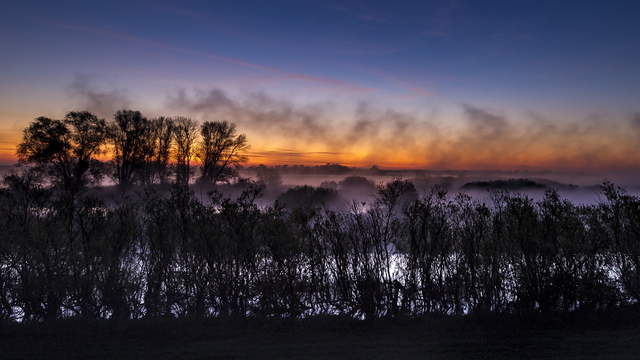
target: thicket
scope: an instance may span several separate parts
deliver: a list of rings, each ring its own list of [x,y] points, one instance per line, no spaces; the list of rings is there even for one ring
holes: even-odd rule
[[[407,185],[395,182],[380,188],[378,200],[371,205],[354,204],[350,210],[329,211],[318,207],[300,207],[290,210],[278,204],[266,208],[255,205],[262,188],[254,183],[236,199],[226,199],[214,190],[208,200],[199,200],[184,186],[173,186],[169,192],[159,192],[150,187],[130,194],[110,206],[97,199],[80,195],[71,201],[27,176],[5,177],[6,187],[0,190],[0,318],[14,320],[44,320],[64,318],[221,317],[299,317],[334,314],[363,318],[422,315],[430,313],[453,314],[484,313],[553,313],[616,308],[639,302],[640,294],[640,200],[609,183],[603,185],[604,201],[594,205],[576,206],[551,191],[538,203],[521,194],[495,193],[491,204],[480,203],[462,194],[452,196],[437,190],[416,198],[403,196]]]

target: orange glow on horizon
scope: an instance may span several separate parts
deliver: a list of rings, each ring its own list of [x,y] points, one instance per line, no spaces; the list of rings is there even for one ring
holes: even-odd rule
[[[336,128],[331,128],[329,133],[316,137],[310,132],[297,137],[279,134],[277,130],[262,132],[239,124],[239,129],[245,129],[251,146],[245,155],[249,158],[243,166],[266,165],[302,165],[311,166],[335,163],[351,167],[366,168],[375,165],[384,169],[490,170],[539,170],[584,171],[635,170],[640,168],[640,159],[630,155],[636,153],[638,138],[630,127],[606,125],[591,132],[547,132],[528,137],[526,128],[517,128],[518,131],[497,137],[476,136],[472,132],[424,133],[411,130],[396,136],[380,132],[351,139]],[[17,162],[16,147],[21,140],[21,132],[5,129],[0,134],[0,164],[13,164]],[[106,162],[110,159],[110,154],[103,154],[98,158]],[[198,159],[194,156],[191,164],[198,166]]]
[[[334,163],[357,168],[367,168],[375,165],[383,169],[422,169],[445,170],[498,170],[502,171],[529,170],[556,170],[579,171],[600,171],[634,169],[640,169],[640,164],[628,158],[601,158],[591,162],[585,161],[563,161],[543,153],[535,153],[521,154],[517,157],[496,158],[491,161],[486,161],[471,154],[464,158],[459,158],[449,163],[445,163],[418,159],[404,158],[400,156],[382,157],[376,159],[376,161],[368,160],[358,156],[339,156],[335,157],[311,152],[307,153],[296,153],[296,156],[281,155],[268,151],[255,151],[248,155],[248,161],[242,165],[246,167],[261,165],[271,166],[282,165],[293,165],[316,166]],[[1,149],[0,154],[0,163],[6,165],[16,164],[18,160],[14,150]],[[110,160],[110,154],[103,154],[97,157],[104,162]],[[195,158],[190,162],[194,166],[199,166],[199,159]]]

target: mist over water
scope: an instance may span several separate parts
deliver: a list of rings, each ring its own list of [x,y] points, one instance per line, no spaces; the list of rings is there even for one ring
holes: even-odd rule
[[[431,171],[415,170],[373,171],[369,169],[353,169],[347,173],[335,174],[313,174],[293,173],[285,171],[279,172],[282,182],[279,191],[283,192],[290,188],[304,186],[321,187],[334,182],[341,197],[347,202],[367,200],[367,202],[374,200],[376,193],[369,188],[353,188],[348,191],[341,190],[340,183],[349,177],[364,177],[377,187],[382,186],[395,180],[407,180],[415,185],[418,196],[426,195],[434,189],[446,190],[451,198],[460,192],[470,195],[473,199],[487,204],[492,202],[491,196],[492,190],[501,190],[525,195],[537,201],[543,198],[547,190],[556,190],[561,196],[577,205],[586,205],[598,203],[603,200],[600,185],[605,181],[610,181],[622,187],[630,194],[635,195],[640,194],[640,187],[636,181],[636,174],[620,173],[598,174],[592,173],[530,172],[451,171]],[[537,188],[527,187],[505,188],[501,189],[493,188],[481,188],[465,186],[477,182],[507,181],[521,179],[530,180],[541,187]],[[242,177],[259,180],[254,170],[244,169],[239,172]]]
[[[335,187],[343,203],[348,204],[354,201],[371,203],[376,198],[376,188],[397,180],[406,180],[415,185],[418,196],[426,195],[434,189],[446,190],[450,198],[461,192],[470,195],[473,199],[488,204],[492,202],[491,191],[496,189],[465,187],[466,184],[477,182],[489,182],[501,180],[526,179],[545,186],[538,188],[508,188],[502,190],[525,195],[536,201],[543,198],[547,190],[554,189],[564,198],[578,205],[598,204],[603,198],[599,187],[605,181],[609,181],[624,188],[630,195],[640,195],[640,188],[636,175],[624,172],[604,174],[589,173],[523,172],[455,171],[395,170],[363,169],[353,168],[344,173],[332,174],[303,173],[276,170],[281,181],[277,187],[266,183],[262,201],[266,204],[289,189],[302,186],[321,187]],[[339,185],[348,177],[361,177],[367,179],[371,185],[363,188],[356,186],[346,189]],[[21,173],[22,167],[15,165],[2,165],[0,169],[0,178],[12,173]],[[260,181],[255,169],[245,168],[239,171],[240,178]],[[105,175],[100,185],[108,187],[115,185],[113,180]],[[234,191],[229,191],[227,186],[222,185],[221,191],[227,195],[233,196]]]

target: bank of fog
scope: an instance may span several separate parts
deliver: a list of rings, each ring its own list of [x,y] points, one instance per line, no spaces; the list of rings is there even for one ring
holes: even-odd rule
[[[446,171],[406,170],[383,170],[376,168],[362,169],[341,167],[328,169],[324,167],[280,166],[275,167],[255,166],[240,170],[240,177],[263,184],[264,189],[260,202],[265,205],[277,200],[286,205],[307,200],[315,201],[317,205],[329,206],[331,208],[349,208],[354,202],[371,204],[379,195],[379,189],[388,183],[399,182],[404,183],[404,190],[415,193],[418,198],[433,192],[446,192],[448,198],[452,198],[459,193],[463,193],[480,202],[490,204],[496,192],[508,192],[524,195],[536,201],[542,200],[546,192],[552,190],[557,192],[561,197],[579,205],[595,204],[602,201],[601,185],[606,181],[611,181],[622,186],[630,194],[640,194],[640,187],[634,181],[636,177],[625,174],[586,174],[537,172]],[[242,186],[243,180],[233,185],[222,186],[221,190],[231,196],[238,193]]]

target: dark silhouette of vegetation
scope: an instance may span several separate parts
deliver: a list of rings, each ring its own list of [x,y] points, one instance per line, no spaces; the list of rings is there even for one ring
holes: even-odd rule
[[[279,171],[277,168],[267,167],[262,165],[255,168],[257,182],[264,185],[266,192],[276,192],[282,189],[283,185],[283,181]]]
[[[247,139],[245,135],[236,135],[236,125],[225,121],[223,122],[207,122],[203,123],[200,130],[202,141],[197,156],[202,162],[200,179],[202,182],[215,183],[226,180],[233,176],[236,176],[235,168],[247,159],[242,153],[248,149]]]
[[[365,177],[361,176],[348,176],[338,183],[338,187],[342,190],[351,191],[375,191],[375,184]]]
[[[541,201],[508,192],[493,192],[491,203],[481,203],[464,194],[449,194],[440,187],[419,195],[411,181],[397,180],[378,186],[373,203],[353,203],[349,209],[331,209],[328,203],[338,199],[336,190],[306,186],[289,189],[271,206],[256,204],[265,184],[242,180],[240,195],[230,200],[213,187],[207,198],[195,197],[188,186],[192,156],[199,143],[196,123],[186,118],[146,120],[139,112],[118,111],[109,135],[114,147],[114,172],[120,184],[144,188],[111,204],[81,191],[95,155],[105,143],[107,124],[88,113],[70,113],[63,122],[39,117],[27,130],[18,151],[22,160],[50,170],[45,180],[32,171],[6,177],[0,195],[0,319],[22,321],[69,319],[214,318],[259,317],[302,318],[331,315],[360,319],[439,315],[562,314],[627,308],[640,301],[640,199],[607,182],[602,185],[603,202],[578,207],[549,189]],[[173,134],[173,155],[176,162],[176,186],[160,188],[147,185],[167,175],[147,175],[147,169],[168,162],[168,133]],[[242,149],[246,141],[228,130],[222,135]],[[61,202],[60,194],[69,191],[76,195]],[[340,183],[363,183],[359,178]],[[212,174],[211,182],[221,179]]]
[[[121,187],[126,188],[137,182],[145,183],[145,168],[149,161],[151,151],[151,130],[150,121],[145,118],[139,111],[123,110],[117,112],[114,117],[114,121],[109,128],[109,137],[113,146],[113,153],[114,179]]]
[[[334,190],[321,187],[314,188],[316,187],[305,185],[303,186],[297,186],[289,189],[278,197],[277,201],[287,207],[293,209],[308,209],[321,208],[332,204],[339,200],[338,193]]]
[[[319,187],[334,190],[338,190],[338,183],[335,181],[322,181]]]
[[[23,133],[23,142],[19,144],[17,152],[20,160],[27,163],[32,163],[49,176],[50,180],[58,187],[69,193],[74,194],[78,192],[92,180],[99,180],[101,167],[95,157],[100,154],[105,141],[107,128],[105,121],[88,112],[69,112],[63,120],[55,120],[44,117],[37,118]]]
[[[151,124],[152,129],[151,142],[151,147],[153,150],[153,154],[151,158],[151,175],[148,182],[154,183],[157,179],[158,183],[164,184],[168,183],[168,179],[170,174],[169,167],[169,162],[171,155],[171,150],[174,127],[174,123],[173,119],[165,117],[160,117],[153,120]]]
[[[174,133],[176,169],[176,184],[184,185],[188,185],[192,174],[191,170],[191,161],[195,155],[195,151],[197,131],[197,124],[189,118],[181,117],[174,118],[175,125],[173,135]]]
[[[299,174],[312,175],[310,174],[319,175],[333,175],[348,174],[353,169],[343,165],[332,163],[328,163],[324,165],[311,166],[299,165],[277,165],[272,167],[278,171],[283,174]],[[247,168],[250,170],[254,170],[260,166],[253,166]]]
[[[463,185],[461,189],[484,189],[482,190],[490,189],[513,190],[541,189],[549,187],[547,185],[528,179],[508,179],[506,180],[480,181],[469,182]]]

